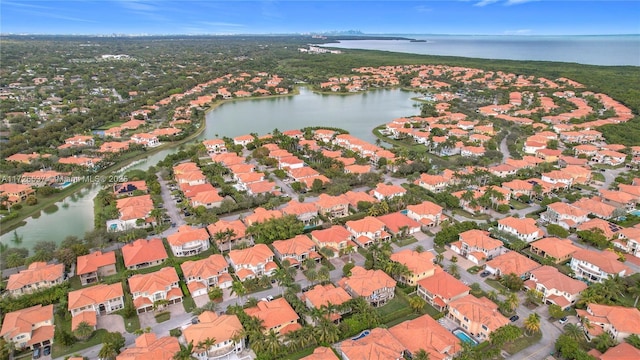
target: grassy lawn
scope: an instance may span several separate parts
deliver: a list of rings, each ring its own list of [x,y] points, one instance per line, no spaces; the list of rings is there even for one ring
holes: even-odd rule
[[[489,220],[491,217],[487,214],[483,214],[475,215],[463,210],[459,209],[454,209],[453,212],[456,216],[457,215],[471,219],[480,220]]]
[[[185,312],[189,313],[193,311],[196,307],[196,305],[192,297],[190,296],[185,296],[183,299],[183,304],[185,311]]]
[[[429,315],[436,320],[437,320],[443,317],[444,315],[445,314],[439,311],[435,308],[429,304],[426,304],[424,309],[423,311]]]
[[[500,283],[499,281],[492,279],[486,279],[485,282],[492,287],[500,291],[504,290],[505,291],[509,291],[509,289],[508,289],[501,284]]]
[[[482,268],[478,266],[473,266],[467,269],[467,271],[468,273],[473,274],[477,274]]]
[[[542,336],[541,331],[531,336],[524,336],[512,342],[504,344],[503,350],[507,352],[512,356],[517,353],[534,344],[538,343],[541,339]]]
[[[408,320],[411,320],[419,317],[423,315],[413,312],[411,312],[411,313],[405,316],[396,318],[384,324],[388,328],[396,325]]]
[[[409,245],[418,241],[417,240],[415,237],[408,237],[408,238],[397,240],[396,243],[400,247]]]
[[[516,210],[520,210],[525,209],[529,207],[529,205],[513,199],[512,198],[509,202],[509,204],[515,208]]]
[[[101,340],[103,336],[108,332],[104,329],[98,329],[87,341],[78,341],[70,346],[64,346],[57,342],[54,342],[53,346],[52,351],[53,358],[61,357],[68,354],[72,354],[78,352],[82,350],[96,345],[101,344]]]
[[[397,296],[390,300],[384,305],[380,307],[375,309],[382,318],[390,314],[408,307],[408,304],[406,300]]]
[[[156,322],[159,323],[164,322],[169,320],[171,316],[171,313],[168,311],[160,313],[159,313],[155,315]]]
[[[97,130],[107,130],[117,126],[119,126],[124,123],[122,122],[110,122],[98,128],[95,129]]]
[[[80,277],[76,275],[77,276],[74,276],[69,279],[70,291],[77,290],[81,288],[82,288]]]

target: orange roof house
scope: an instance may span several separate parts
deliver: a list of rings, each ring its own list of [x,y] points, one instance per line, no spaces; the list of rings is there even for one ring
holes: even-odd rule
[[[580,249],[573,253],[570,265],[575,274],[576,278],[580,279],[584,279],[591,282],[602,282],[607,279],[617,275],[621,277],[628,276],[632,273],[631,269],[618,260],[618,255],[611,251],[605,251],[599,252],[587,249]]]
[[[376,217],[385,225],[385,229],[387,230],[394,236],[410,235],[420,231],[421,228],[420,223],[399,212],[396,212]]]
[[[116,197],[123,196],[131,196],[135,191],[139,191],[145,193],[148,191],[146,183],[143,179],[139,181],[130,181],[122,183],[118,183],[114,184],[113,188],[113,192]]]
[[[525,287],[539,291],[543,294],[543,302],[556,304],[564,310],[575,304],[581,292],[587,288],[587,284],[579,280],[574,279],[561,273],[554,267],[546,265],[531,271],[530,279],[525,282]]]
[[[97,316],[111,313],[124,307],[124,295],[121,282],[108,285],[100,284],[70,292],[68,293],[68,309],[71,313],[72,317],[72,330],[76,329],[77,325],[84,321],[95,327],[97,323]]]
[[[53,343],[55,326],[54,324],[53,305],[41,306],[43,305],[36,305],[34,306],[5,314],[0,334],[6,341],[12,341],[15,345],[16,349],[29,348],[33,349],[34,347],[49,345]]]
[[[165,267],[155,272],[144,274],[138,274],[131,277],[128,280],[130,291],[133,297],[133,302],[138,314],[152,310],[158,300],[164,300],[171,304],[182,302],[183,293],[179,285],[179,279],[175,268],[171,267]]]
[[[209,235],[205,228],[197,228],[185,225],[179,227],[177,232],[167,236],[167,241],[174,255],[179,257],[184,256],[192,256],[209,249]]]
[[[199,322],[193,325],[190,325],[183,330],[183,334],[187,343],[199,344],[204,342],[208,339],[215,339],[215,343],[211,345],[209,349],[204,349],[198,346],[195,347],[196,353],[202,356],[206,356],[206,353],[213,357],[217,355],[227,354],[232,352],[237,353],[241,352],[244,348],[244,342],[234,340],[239,335],[243,333],[244,329],[237,316],[223,314],[219,315],[214,312],[206,311],[198,316]]]
[[[119,214],[118,219],[107,221],[107,228],[110,230],[119,230],[121,231],[134,228],[138,228],[147,224],[147,222],[151,221],[150,214],[154,207],[154,205],[150,195],[142,195],[138,196],[128,197],[117,200],[116,204]],[[144,220],[143,224],[141,225],[138,220]]]
[[[323,346],[315,348],[312,354],[301,358],[301,360],[340,360],[336,354],[335,354],[331,348],[327,347],[321,347]]]
[[[421,348],[429,354],[429,359],[434,360],[449,360],[462,350],[459,339],[435,320],[428,315],[424,315],[412,320],[408,320],[389,328],[389,332],[414,356]]]
[[[5,289],[13,296],[19,296],[55,286],[60,284],[63,282],[64,272],[64,264],[48,264],[44,262],[33,262],[26,269],[14,274],[10,275]]]
[[[246,249],[232,250],[228,253],[230,264],[234,267],[236,275],[242,282],[246,279],[259,277],[265,275],[270,275],[278,268],[277,264],[273,261],[274,254],[268,246],[264,244],[257,244]]]
[[[357,245],[352,240],[352,235],[350,231],[339,225],[333,225],[332,227],[325,229],[311,231],[311,240],[317,245],[318,249],[322,249],[323,247],[327,247],[334,251],[334,256],[338,257],[341,251],[345,251],[350,244],[353,248]]]
[[[341,287],[337,287],[332,284],[323,285],[319,284],[302,294],[301,300],[305,302],[306,306],[311,309],[319,309],[323,307],[328,307],[329,305],[340,306],[353,298]],[[333,321],[339,320],[344,313],[344,312],[330,314],[330,319]]]
[[[279,298],[271,301],[259,301],[255,307],[251,307],[244,310],[247,315],[255,317],[263,321],[264,330],[265,334],[273,331],[279,335],[283,335],[291,331],[297,330],[302,327],[296,322],[299,318],[298,314],[294,311],[290,304],[283,298]]]
[[[402,196],[406,193],[406,189],[400,186],[396,185],[389,185],[382,183],[377,184],[375,189],[371,190],[370,194],[377,199],[381,201],[386,199],[390,199],[396,197]]]
[[[220,219],[220,220],[207,226],[207,230],[212,239],[214,240],[221,251],[230,251],[233,245],[241,242],[250,240],[251,236],[246,234],[246,225],[240,220],[231,220],[231,221]]]
[[[604,332],[608,333],[615,341],[620,342],[631,334],[640,334],[640,311],[635,308],[594,304],[588,304],[586,311],[577,309],[578,317],[588,319],[591,327],[585,327],[585,332],[590,339]]]
[[[498,230],[503,231],[514,236],[523,241],[530,242],[542,238],[544,234],[542,229],[537,226],[535,220],[530,218],[521,218],[508,217],[498,220]]]
[[[390,260],[406,265],[409,271],[409,275],[400,277],[399,281],[414,287],[419,280],[433,276],[435,273],[436,266],[434,264],[434,258],[433,254],[427,251],[422,252],[418,252],[408,249],[390,255]]]
[[[584,222],[588,220],[588,212],[574,206],[561,202],[558,202],[547,205],[547,211],[541,214],[541,220],[546,221],[550,223],[559,225],[566,229],[574,228]]]
[[[259,207],[254,209],[254,213],[246,216],[243,221],[248,226],[249,226],[255,223],[261,223],[273,219],[281,218],[283,216],[281,210],[267,210],[261,207]]]
[[[285,240],[278,240],[273,242],[272,245],[275,252],[275,255],[281,262],[286,259],[290,262],[291,266],[299,267],[302,262],[308,259],[319,261],[321,256],[316,251],[316,245],[307,235],[298,235],[293,238]]]
[[[116,262],[115,253],[112,251],[104,253],[97,251],[90,254],[77,257],[76,275],[79,275],[82,286],[99,280],[99,278],[116,274]]]
[[[425,201],[421,203],[416,205],[407,205],[407,216],[412,219],[419,222],[422,227],[432,227],[437,226],[446,219],[442,212],[443,208],[436,204],[429,201]]]
[[[351,276],[342,278],[337,284],[345,289],[352,297],[361,297],[375,307],[383,305],[389,300],[393,299],[395,295],[395,291],[396,281],[392,279],[389,275],[380,270],[367,270],[359,266],[355,266],[351,272]]]
[[[586,211],[590,214],[597,217],[604,219],[608,219],[613,217],[616,207],[605,203],[595,198],[582,198],[577,201],[575,201],[572,205]]]
[[[390,240],[391,235],[386,232],[384,223],[376,218],[371,216],[368,216],[359,220],[346,221],[346,229],[350,231],[359,247],[367,247],[375,242],[386,241]]]
[[[486,297],[478,298],[472,295],[467,295],[463,297],[449,302],[449,312],[448,317],[459,325],[463,326],[471,335],[483,339],[488,339],[491,333],[501,327],[509,324],[509,320],[498,311],[498,306]]]
[[[8,183],[0,184],[0,195],[7,197],[7,203],[14,204],[26,200],[27,197],[35,192],[33,188],[29,185],[22,184]]]
[[[500,276],[511,274],[515,274],[521,277],[528,277],[531,271],[541,266],[540,264],[514,251],[510,251],[495,258],[487,262],[485,269],[491,273]]]
[[[232,279],[228,272],[228,265],[224,257],[219,254],[214,254],[204,259],[193,261],[187,261],[181,264],[183,275],[192,296],[206,295],[210,287],[215,287],[226,288],[231,287]]]
[[[632,345],[626,342],[621,342],[620,344],[610,348],[603,354],[596,357],[599,360],[627,360],[640,359],[640,350]]]
[[[123,258],[125,267],[132,270],[158,265],[168,258],[168,256],[161,239],[157,238],[151,239],[139,239],[122,247]]]
[[[347,200],[352,208],[358,210],[358,203],[361,202],[375,203],[379,201],[374,197],[365,192],[359,192],[349,191],[343,195]],[[345,216],[349,214],[347,213]]]
[[[318,210],[315,204],[310,202],[306,203],[301,203],[296,200],[292,200],[287,203],[285,207],[281,209],[283,215],[294,215],[297,219],[301,221],[306,225],[315,225],[315,222],[317,222]]]
[[[349,200],[345,195],[333,196],[321,193],[315,203],[314,203],[317,208],[319,213],[332,218],[336,218],[346,216],[349,214]]]
[[[145,333],[136,338],[135,342],[135,346],[123,350],[116,358],[116,360],[143,360],[147,359],[162,360],[172,360],[176,353],[180,352],[180,345],[177,338],[171,336],[167,336],[159,338],[153,333]]]
[[[418,281],[417,292],[418,295],[423,298],[430,304],[439,310],[444,311],[450,302],[465,296],[469,294],[470,288],[462,282],[440,268],[436,267],[434,275],[420,280]]]
[[[339,347],[342,354],[343,359],[356,360],[399,360],[404,359],[404,352],[406,349],[387,329],[375,328],[370,331],[370,334],[357,340],[349,339],[342,342]]]
[[[572,241],[568,239],[552,238],[545,238],[531,243],[530,251],[544,258],[549,259],[558,264],[568,261],[579,248],[574,245]]]
[[[474,229],[463,232],[459,234],[459,241],[450,244],[451,250],[471,261],[477,264],[493,258],[502,254],[505,250],[501,241],[491,238],[488,232],[486,231]]]

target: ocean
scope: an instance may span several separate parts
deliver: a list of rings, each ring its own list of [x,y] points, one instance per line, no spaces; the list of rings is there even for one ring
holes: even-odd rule
[[[407,40],[342,40],[338,43],[323,44],[335,48],[379,50],[419,54],[491,59],[552,61],[608,66],[619,65],[640,66],[640,35],[574,36],[515,36],[427,35],[397,35],[393,35],[425,41],[423,42],[411,42]]]

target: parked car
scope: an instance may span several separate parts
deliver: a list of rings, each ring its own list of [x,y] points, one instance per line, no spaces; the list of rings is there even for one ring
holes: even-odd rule
[[[512,316],[508,319],[512,322],[514,322],[518,320],[519,318],[519,316],[518,315],[514,315]]]
[[[41,349],[38,347],[36,347],[33,351],[33,356],[32,354],[33,359],[37,359],[41,357]]]
[[[51,351],[51,346],[48,345],[43,348],[43,355],[46,356],[50,355]]]
[[[562,324],[564,324],[568,322],[568,318],[566,317],[562,317],[564,318],[559,319],[559,323]]]
[[[191,320],[191,324],[198,324],[199,322],[199,321],[198,317],[193,317]]]
[[[489,276],[490,274],[490,272],[486,270],[485,270],[481,272],[480,275],[480,276],[484,278],[485,277]]]
[[[270,301],[274,300],[274,297],[270,295],[268,297],[267,295],[267,300]]]

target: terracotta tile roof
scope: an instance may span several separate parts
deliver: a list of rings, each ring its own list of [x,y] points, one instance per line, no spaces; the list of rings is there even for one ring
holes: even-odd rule
[[[169,336],[159,338],[158,339],[154,333],[147,333],[136,337],[135,346],[124,350],[116,357],[116,360],[146,360],[150,359],[157,360],[172,360],[175,354],[180,351],[180,345],[177,338]]]
[[[406,249],[399,252],[393,254],[389,257],[393,261],[406,265],[409,270],[412,274],[421,274],[427,272],[433,271],[436,267],[433,262],[434,258],[433,254],[429,251],[425,251],[420,253],[410,249]]]
[[[227,271],[228,265],[224,257],[219,254],[213,254],[204,259],[192,261],[193,260],[187,261],[181,264],[181,268],[185,278],[200,277],[203,279],[207,279],[213,276],[216,276]]]
[[[583,310],[578,310],[578,315],[581,317],[585,316],[594,322],[606,324],[611,324],[618,331],[628,333],[640,334],[640,311],[635,308],[594,304],[588,304],[587,311]]]
[[[304,235],[298,235],[293,238],[285,240],[277,240],[272,243],[273,248],[281,255],[297,255],[308,254],[315,249],[315,244],[308,236]]]
[[[326,229],[320,230],[315,230],[311,232],[312,237],[316,239],[322,243],[338,243],[344,241],[350,240],[352,235],[348,230],[341,226],[337,225],[333,225],[332,227]]]
[[[446,299],[451,299],[470,290],[470,288],[460,281],[440,268],[437,267],[433,276],[418,281],[418,285],[426,290],[430,293]]]
[[[31,339],[27,343],[28,347],[35,344],[40,344],[47,340],[53,342],[54,335],[55,331],[55,325],[41,326],[33,330],[31,334]]]
[[[225,315],[227,314],[218,315],[214,312],[206,311],[197,317],[200,321],[198,324],[190,325],[183,330],[183,334],[187,343],[191,342],[195,345],[209,338],[212,338],[216,340],[216,344],[225,343],[232,340],[236,335],[241,334],[244,329],[237,316],[235,315]]]
[[[554,267],[546,265],[531,271],[531,275],[536,278],[536,282],[541,284],[548,289],[556,289],[562,292],[565,292],[569,294],[577,294],[586,289],[587,288],[587,284],[581,281],[569,277],[561,273]]]
[[[640,359],[640,350],[629,343],[623,342],[618,345],[608,349],[605,353],[599,356],[598,360],[629,360]]]
[[[117,200],[116,205],[120,213],[120,220],[127,220],[145,218],[151,211],[154,207],[153,202],[150,195],[143,195],[137,196],[129,197]]]
[[[101,251],[97,251],[90,254],[77,257],[76,275],[80,275],[96,272],[98,268],[116,263],[115,255],[114,251],[103,253]]]
[[[173,284],[179,282],[179,278],[174,267],[165,267],[155,272],[144,274],[138,274],[131,277],[128,280],[129,287],[132,294],[137,293],[146,293],[150,295],[160,291],[164,292],[168,288]],[[179,288],[177,290],[181,292]]]
[[[560,202],[558,202],[547,205],[547,208],[552,210],[559,214],[578,217],[583,217],[588,215],[587,211],[581,209],[568,204]]]
[[[312,354],[301,358],[301,360],[340,360],[336,354],[335,356],[335,354],[331,348],[327,347],[321,347],[323,346],[315,348]]]
[[[335,207],[344,206],[348,206],[349,202],[346,196],[342,195],[337,196],[333,196],[321,193],[315,203],[318,209],[322,210],[325,209],[330,209]]]
[[[416,205],[411,205],[407,206],[408,210],[420,215],[434,215],[441,214],[443,209],[442,207],[432,202],[428,201],[425,201],[421,203]]]
[[[395,280],[381,270],[367,270],[359,266],[355,266],[351,272],[351,276],[342,278],[338,283],[338,285],[346,289],[347,288],[351,289],[356,295],[366,297],[383,288],[395,288],[396,284]]]
[[[340,305],[352,299],[351,297],[342,287],[336,287],[332,284],[322,285],[318,284],[310,290],[303,293],[303,297],[311,303],[315,308],[319,308],[323,306],[327,306],[329,304],[336,305]]]
[[[279,210],[267,210],[261,207],[257,207],[259,208],[254,209],[254,213],[246,216],[243,222],[249,226],[255,223],[261,223],[267,221],[271,219],[280,218],[282,217],[282,212]]]
[[[174,166],[173,169],[174,174],[179,175],[177,174],[182,174],[196,171],[200,171],[200,169],[196,163],[192,162],[185,162]]]
[[[598,229],[602,231],[604,236],[608,239],[610,239],[614,237],[618,231],[621,231],[621,228],[617,225],[605,220],[597,218],[593,218],[577,226],[577,231],[591,230]]]
[[[243,238],[246,234],[246,225],[240,220],[234,220],[230,221],[221,219],[220,220],[207,226],[207,229],[210,235],[214,240],[217,233],[226,231],[227,230],[232,230],[235,234],[234,239]]]
[[[357,233],[372,232],[383,231],[385,224],[381,221],[376,218],[371,216],[368,216],[364,218],[359,220],[346,221],[346,226],[352,230]]]
[[[615,191],[603,189],[599,190],[601,196],[606,200],[623,204],[631,203],[637,201],[637,196],[632,195],[628,193],[621,191]]]
[[[183,225],[178,228],[178,232],[167,236],[168,243],[172,246],[181,246],[194,241],[209,241],[209,235],[205,228],[195,228],[187,225]]]
[[[290,304],[283,298],[279,298],[268,302],[266,301],[259,301],[257,306],[245,309],[245,313],[250,316],[254,316],[262,320],[264,327],[268,330],[279,325],[288,323],[292,321],[297,321],[299,318],[298,314],[294,311]]]
[[[264,264],[268,262],[270,258],[273,258],[274,254],[268,246],[264,244],[257,244],[249,248],[238,250],[231,250],[229,253],[229,257],[234,265],[237,266],[244,264],[255,266],[259,264]]]
[[[625,275],[628,275],[632,273],[631,269],[618,260],[618,255],[610,251],[605,251],[599,252],[587,249],[578,249],[573,255],[574,259],[586,262],[597,266],[600,270],[610,274],[617,274],[625,270]]]
[[[360,192],[348,191],[348,192],[344,194],[344,195],[349,203],[353,208],[357,208],[358,202],[362,202],[377,203],[378,201],[376,198],[370,195],[365,192]]]
[[[95,328],[97,324],[97,312],[92,309],[88,309],[90,310],[83,311],[79,313],[72,317],[71,322],[71,331],[75,331],[80,323],[85,322],[89,325]]]
[[[419,229],[421,225],[416,221],[399,212],[388,214],[377,217],[386,227],[392,234],[400,233],[402,228],[406,226],[408,230],[409,229]]]
[[[48,264],[44,262],[34,262],[28,266],[28,268],[19,272],[19,273],[10,275],[5,289],[11,291],[20,289],[28,285],[35,284],[41,282],[52,282],[62,278],[64,273],[64,264]]]
[[[471,320],[470,321],[482,324],[489,328],[489,331],[493,331],[505,325],[509,324],[509,320],[498,311],[498,306],[486,297],[478,298],[472,295],[467,295],[462,298],[451,301],[449,304],[449,309],[456,309],[461,314]]]
[[[548,255],[554,258],[558,259],[562,259],[576,252],[579,248],[574,245],[572,241],[568,239],[552,238],[544,238],[534,242],[530,246],[540,249]]]
[[[488,250],[495,249],[500,247],[504,244],[502,242],[496,239],[491,238],[488,232],[481,230],[474,229],[463,232],[459,234],[460,241],[465,243],[471,247],[475,247]]]
[[[502,274],[505,275],[513,273],[519,276],[521,276],[541,266],[540,264],[514,251],[511,251],[498,256],[486,263],[486,265],[495,269],[499,269]]]
[[[536,225],[536,220],[529,218],[515,218],[510,216],[502,219],[498,220],[498,224],[511,228],[515,230],[520,234],[526,235],[539,233],[540,237],[544,232]]]
[[[396,360],[403,359],[403,353],[406,348],[386,329],[379,328],[375,328],[371,330],[369,335],[357,340],[345,340],[340,345],[341,350],[349,360]]]
[[[109,300],[119,298],[124,295],[122,285],[120,282],[108,285],[101,284],[69,292],[68,297],[68,310],[70,311],[91,305],[103,303]]]
[[[428,353],[431,360],[443,360],[449,358],[455,354],[462,350],[459,339],[435,320],[428,315],[424,315],[415,319],[406,321],[390,328],[389,331],[404,347],[414,354],[419,350],[423,349]]]
[[[285,215],[295,215],[297,216],[305,214],[313,213],[317,214],[317,209],[315,203],[301,203],[296,200],[292,200],[287,203],[285,207],[281,209],[282,213]]]
[[[374,191],[375,192],[379,194],[383,197],[389,197],[398,195],[402,195],[406,193],[406,189],[398,185],[389,185],[382,183],[378,183],[380,184],[377,184],[375,189],[372,190],[372,195]]]
[[[52,324],[54,318],[53,313],[53,305],[43,306],[39,304],[31,307],[11,312],[5,314],[1,329],[0,330],[0,336],[11,338],[22,333],[31,333],[34,324],[36,324],[50,320]]]
[[[612,217],[614,212],[617,209],[614,206],[604,203],[593,198],[583,198],[571,204],[595,216],[604,218],[608,218]]]
[[[122,251],[125,267],[128,267],[148,262],[153,262],[162,259],[168,258],[166,250],[161,239],[157,238],[151,239],[139,239],[122,247]]]

